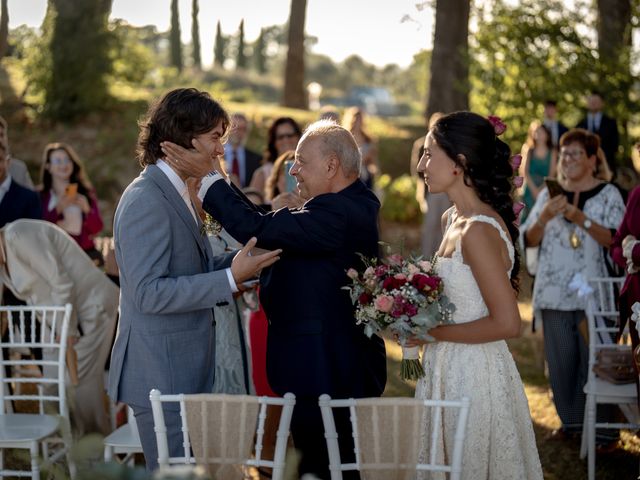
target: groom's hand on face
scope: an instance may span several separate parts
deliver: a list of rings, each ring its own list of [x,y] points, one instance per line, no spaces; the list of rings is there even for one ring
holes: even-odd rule
[[[235,256],[232,262],[231,270],[234,280],[237,285],[250,278],[255,277],[260,270],[271,265],[277,261],[282,250],[280,249],[257,255],[249,255],[258,240],[253,236]]]
[[[217,170],[222,173],[220,165],[219,158],[211,156],[204,145],[197,139],[192,140],[193,149],[187,149],[169,141],[161,142],[161,149],[165,156],[165,161],[175,170],[187,177],[202,178],[213,170]]]

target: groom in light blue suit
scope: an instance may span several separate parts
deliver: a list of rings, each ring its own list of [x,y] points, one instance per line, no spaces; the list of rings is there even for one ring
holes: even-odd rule
[[[225,110],[206,93],[193,89],[176,89],[150,107],[146,121],[142,122],[137,148],[138,159],[145,169],[125,190],[116,211],[114,225],[115,253],[120,272],[120,322],[112,353],[108,392],[112,399],[126,403],[134,409],[148,470],[157,468],[157,450],[149,397],[150,390],[156,388],[167,394],[211,392],[214,380],[215,321],[212,308],[232,301],[238,285],[278,259],[279,250],[251,257],[248,251],[256,244],[253,238],[241,251],[214,257],[207,239],[201,232],[202,223],[193,206],[185,182],[186,176],[163,161],[159,143],[169,140],[190,149],[198,142],[214,157],[224,153],[222,142],[230,121]],[[165,410],[171,456],[180,455],[182,441],[179,412],[169,409]],[[212,167],[207,163],[202,170],[203,177]]]

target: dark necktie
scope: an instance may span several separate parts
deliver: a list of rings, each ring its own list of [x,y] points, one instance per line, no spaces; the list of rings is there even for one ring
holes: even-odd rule
[[[240,173],[239,162],[236,151],[236,149],[233,149],[232,157],[232,161],[231,172],[237,179],[240,184],[241,182]]]

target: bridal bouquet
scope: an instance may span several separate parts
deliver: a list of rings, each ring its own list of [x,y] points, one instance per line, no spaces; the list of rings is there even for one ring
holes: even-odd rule
[[[402,346],[411,335],[424,340],[434,340],[427,332],[434,327],[452,322],[452,314],[456,307],[443,294],[443,280],[434,273],[434,263],[420,259],[406,259],[399,255],[395,254],[387,257],[378,264],[378,260],[361,257],[366,268],[362,274],[351,267],[346,273],[352,281],[351,285],[342,287],[350,292],[352,301],[356,306],[356,323],[364,326],[365,334],[370,337],[375,333],[388,329],[397,335]],[[419,347],[403,347],[403,359],[401,365],[401,378],[415,380],[425,375],[419,357]]]

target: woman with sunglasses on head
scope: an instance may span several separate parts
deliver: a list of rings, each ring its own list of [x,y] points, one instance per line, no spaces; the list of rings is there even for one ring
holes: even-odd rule
[[[262,165],[254,173],[249,187],[257,190],[261,192],[265,192],[266,183],[271,174],[275,160],[284,153],[290,150],[295,150],[302,133],[300,127],[295,120],[289,117],[278,117],[270,126],[268,132],[268,144],[263,156]]]
[[[572,129],[560,137],[559,167],[558,184],[550,183],[541,190],[525,223],[521,228],[527,247],[539,246],[538,263],[533,293],[533,307],[536,320],[542,319],[545,351],[554,403],[563,426],[553,434],[562,439],[579,435],[582,429],[585,401],[583,389],[588,376],[588,348],[586,319],[583,301],[574,285],[581,280],[585,282],[591,277],[610,277],[607,252],[615,232],[623,217],[625,206],[619,191],[610,181],[611,175],[601,150],[599,137],[583,129]],[[605,432],[598,430],[597,435],[599,444],[612,443],[617,437],[617,432]],[[598,409],[599,416],[606,413],[604,407]]]
[[[102,230],[103,224],[94,190],[86,175],[84,168],[75,150],[70,146],[64,143],[52,143],[45,146],[41,174],[41,189],[40,194],[42,205],[43,219],[58,225],[70,234],[95,263],[99,266],[103,264],[103,259],[101,254],[96,248],[93,237]]]

